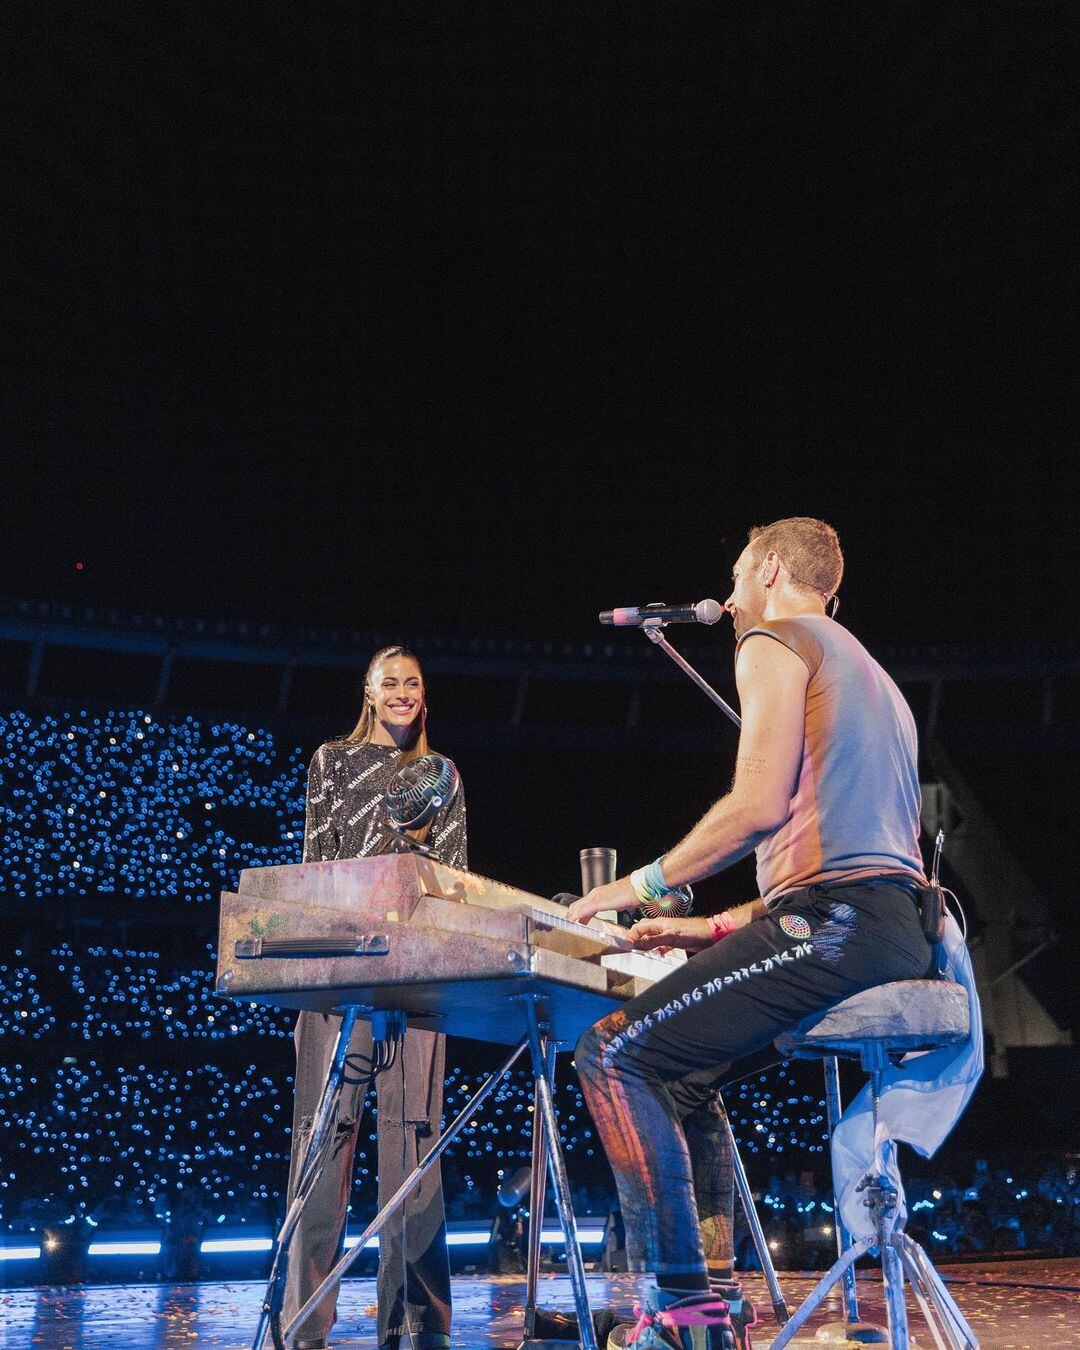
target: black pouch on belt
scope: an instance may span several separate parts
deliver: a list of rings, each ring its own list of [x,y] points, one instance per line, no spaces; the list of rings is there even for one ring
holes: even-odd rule
[[[941,973],[945,967],[944,940],[946,909],[942,887],[937,883],[932,882],[915,888],[916,900],[922,932],[933,951],[933,966],[936,973]]]

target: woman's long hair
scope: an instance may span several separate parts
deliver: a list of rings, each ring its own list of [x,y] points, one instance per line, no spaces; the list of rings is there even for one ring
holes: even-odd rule
[[[344,743],[355,744],[370,743],[373,739],[377,719],[373,700],[368,699],[367,690],[376,667],[383,661],[400,657],[414,661],[420,671],[423,690],[420,709],[410,728],[410,739],[400,748],[392,766],[395,773],[405,764],[431,752],[426,729],[427,705],[422,669],[417,655],[403,645],[397,644],[381,648],[371,659],[364,678],[364,702],[359,721],[351,733],[343,739]],[[418,842],[424,842],[430,828],[430,823],[419,829],[405,833]],[[387,839],[378,851],[383,853],[394,841]]]
[[[373,701],[368,698],[366,693],[375,669],[383,661],[400,657],[414,661],[424,678],[418,657],[404,645],[391,645],[379,650],[371,659],[364,678],[364,703],[360,718],[355,728],[344,740],[348,743],[367,743],[372,741],[376,724],[376,715]],[[395,771],[408,762],[430,752],[426,729],[427,704],[425,687],[418,713],[410,729],[409,741],[399,749],[399,755],[395,763]]]

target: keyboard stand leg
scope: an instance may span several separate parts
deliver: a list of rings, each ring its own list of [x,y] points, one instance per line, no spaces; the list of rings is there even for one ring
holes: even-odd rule
[[[542,1232],[544,1223],[547,1186],[547,1142],[541,1112],[538,1108],[539,1086],[534,1078],[531,1168],[527,1257],[527,1285],[524,1315],[524,1339],[519,1350],[525,1350],[534,1337],[537,1289],[541,1257]],[[555,1048],[546,1037],[541,1036],[541,1047],[545,1062],[545,1073],[549,1084],[554,1084]]]
[[[780,1287],[771,1255],[754,1202],[752,1193],[734,1134],[729,1120],[727,1126],[733,1157],[735,1184],[744,1214],[768,1288],[777,1324],[782,1327],[789,1319],[790,1314]]]
[[[380,1232],[390,1217],[402,1204],[430,1168],[434,1165],[465,1126],[470,1123],[486,1100],[506,1077],[512,1067],[529,1046],[529,1041],[525,1039],[518,1044],[505,1062],[487,1078],[481,1087],[441,1136],[421,1163],[410,1173],[360,1236],[354,1247],[340,1258],[323,1282],[284,1330],[284,1341],[294,1334],[310,1314],[338,1284],[363,1251],[367,1243]]]
[[[305,1153],[298,1172],[295,1196],[276,1239],[274,1257],[253,1346],[255,1350],[260,1350],[269,1329],[275,1346],[285,1345],[280,1329],[280,1315],[283,1304],[291,1243],[306,1203],[323,1169],[323,1145],[334,1120],[344,1081],[347,1052],[359,1011],[355,1006],[343,1010],[335,1047]]]
[[[546,1049],[542,1043],[535,996],[523,995],[521,1001],[525,1011],[529,1044],[538,1099],[536,1104],[541,1114],[542,1127],[546,1135],[548,1166],[555,1195],[556,1206],[566,1245],[568,1266],[579,1327],[579,1344],[582,1350],[598,1350],[589,1306],[583,1262],[561,1146],[551,1084],[547,1076]]]

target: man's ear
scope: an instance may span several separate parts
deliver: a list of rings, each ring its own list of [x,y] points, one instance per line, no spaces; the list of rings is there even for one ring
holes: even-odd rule
[[[763,581],[766,588],[771,587],[776,580],[781,562],[779,556],[774,550],[770,550],[766,555],[763,566]]]

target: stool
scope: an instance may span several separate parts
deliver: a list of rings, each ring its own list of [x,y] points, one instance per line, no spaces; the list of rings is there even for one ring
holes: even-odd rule
[[[876,1137],[878,1104],[884,1070],[909,1052],[937,1049],[966,1040],[971,1026],[967,992],[960,984],[942,980],[913,980],[896,982],[865,990],[822,1012],[814,1014],[776,1039],[777,1048],[786,1056],[824,1060],[830,1137],[840,1115],[837,1056],[857,1057],[869,1075]],[[904,1290],[905,1272],[939,1350],[979,1350],[977,1340],[922,1247],[905,1233],[896,1192],[878,1157],[859,1186],[874,1222],[874,1235],[852,1244],[833,1196],[839,1259],[782,1330],[771,1350],[782,1350],[837,1283],[845,1282],[845,1314],[853,1340],[881,1340],[881,1333],[859,1324],[853,1263],[865,1251],[880,1255],[890,1343],[894,1350],[910,1350]]]

